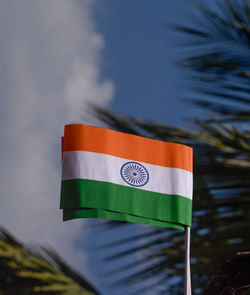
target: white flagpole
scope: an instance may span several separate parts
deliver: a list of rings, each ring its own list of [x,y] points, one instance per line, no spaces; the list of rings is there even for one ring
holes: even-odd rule
[[[192,295],[191,288],[191,279],[190,262],[190,227],[186,227],[185,236],[185,285],[184,294],[187,295]]]

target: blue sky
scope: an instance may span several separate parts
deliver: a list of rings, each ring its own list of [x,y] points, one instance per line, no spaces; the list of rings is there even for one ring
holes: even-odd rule
[[[190,108],[180,102],[179,98],[183,96],[184,86],[184,77],[181,72],[176,66],[176,62],[179,61],[183,53],[183,47],[176,45],[182,42],[181,35],[170,29],[169,25],[183,23],[183,20],[190,12],[191,1],[166,1],[162,0],[154,1],[123,1],[112,1],[101,1],[101,6],[97,10],[97,27],[100,33],[104,36],[105,42],[103,53],[102,73],[107,75],[111,78],[115,85],[115,97],[109,105],[115,110],[128,114],[151,120],[180,125],[183,124],[183,118],[191,114]]]
[[[91,257],[89,250],[84,254],[82,247],[86,248],[103,238],[82,230],[82,221],[62,223],[59,210],[60,178],[60,138],[63,133],[63,125],[70,122],[81,122],[83,115],[88,118],[82,123],[96,123],[95,119],[88,116],[87,103],[92,102],[119,112],[169,124],[183,125],[182,119],[195,113],[178,99],[185,94],[184,78],[174,64],[182,55],[181,38],[165,24],[184,22],[192,6],[192,1],[168,0],[80,0],[45,0],[41,1],[25,0],[0,1],[0,80],[1,98],[0,121],[1,151],[0,181],[1,193],[0,223],[22,240],[52,245],[78,269],[100,286],[103,282],[98,274],[98,256]],[[105,286],[107,295],[117,295],[117,291]],[[126,294],[126,291],[119,291],[119,295]]]

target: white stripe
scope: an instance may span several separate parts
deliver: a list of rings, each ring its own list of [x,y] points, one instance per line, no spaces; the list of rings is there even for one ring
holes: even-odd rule
[[[131,187],[131,185],[127,184],[123,179],[120,172],[122,165],[130,161],[129,160],[105,154],[83,151],[69,151],[63,153],[62,172],[62,180],[77,179],[86,179],[107,182]],[[139,189],[161,193],[166,194],[171,194],[180,195],[190,199],[192,199],[193,180],[193,174],[190,172],[182,169],[174,168],[169,168],[140,162],[147,170],[149,174],[149,182],[143,186],[137,188]]]

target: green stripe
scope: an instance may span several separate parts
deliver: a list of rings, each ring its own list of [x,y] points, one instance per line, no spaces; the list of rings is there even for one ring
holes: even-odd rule
[[[63,180],[61,186],[61,204],[60,208],[65,209],[72,209],[89,208],[114,211],[117,212],[134,215],[145,218],[154,219],[167,222],[176,223],[184,225],[191,226],[192,202],[190,199],[176,195],[168,195],[115,184],[106,182],[97,181],[82,179],[74,179],[72,180]]]
[[[185,227],[179,224],[175,224],[167,222],[160,221],[153,219],[149,219],[140,217],[133,215],[122,213],[118,213],[113,211],[85,208],[83,209],[64,209],[63,212],[63,221],[65,221],[78,218],[97,218],[110,219],[114,220],[130,222],[144,224],[149,224],[155,226],[165,227],[172,228],[177,228],[185,231]]]

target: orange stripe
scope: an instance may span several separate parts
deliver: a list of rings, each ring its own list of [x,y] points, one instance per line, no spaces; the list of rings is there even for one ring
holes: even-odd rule
[[[151,139],[119,132],[104,128],[75,124],[71,125],[66,125],[63,141],[63,151],[70,151],[79,150],[100,153],[107,154],[123,158],[147,163],[166,167],[170,167],[183,169],[193,172],[193,157],[192,148],[181,144],[171,143]]]

